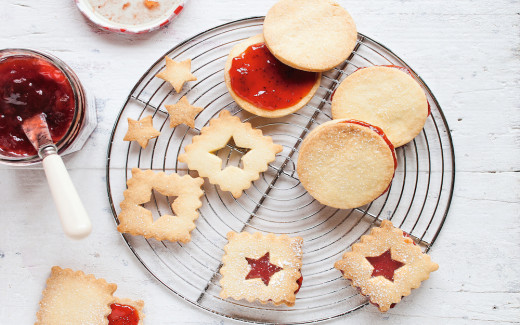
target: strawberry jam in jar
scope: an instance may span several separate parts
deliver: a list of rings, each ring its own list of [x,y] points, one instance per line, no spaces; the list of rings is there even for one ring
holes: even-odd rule
[[[96,125],[96,114],[93,100],[88,100],[82,86],[74,72],[60,60],[50,55],[32,50],[16,49],[0,50],[0,162],[8,164],[32,164],[40,161],[36,151],[24,134],[22,124],[25,120],[39,114],[44,114],[52,138],[57,147],[60,154],[66,154],[80,149]]]

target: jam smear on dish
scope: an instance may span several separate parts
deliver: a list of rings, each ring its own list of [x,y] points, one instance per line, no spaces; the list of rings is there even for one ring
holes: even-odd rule
[[[139,321],[139,314],[137,310],[131,306],[114,303],[110,305],[112,312],[108,317],[109,325],[138,325]]]
[[[318,73],[297,70],[282,63],[271,54],[264,43],[259,43],[250,46],[240,55],[232,59],[232,67],[229,72],[230,76],[231,87],[238,96],[256,106],[266,110],[275,110],[290,107],[298,103],[310,92],[314,85],[318,76]]]
[[[393,282],[394,272],[405,264],[398,261],[392,259],[390,249],[385,252],[379,256],[373,257],[365,257],[370,263],[374,268],[371,277],[383,276],[388,280]]]
[[[26,137],[21,126],[24,120],[44,112],[53,142],[58,142],[67,132],[73,120],[75,107],[75,101],[72,86],[60,69],[44,60],[24,55],[10,56],[0,61],[0,151],[11,155],[24,156],[36,155],[36,151]]]
[[[268,285],[272,276],[272,275],[284,269],[275,265],[270,263],[270,254],[268,251],[265,255],[258,259],[248,258],[246,256],[246,259],[251,268],[250,272],[246,275],[246,280],[250,279],[259,278],[263,281],[266,286]]]

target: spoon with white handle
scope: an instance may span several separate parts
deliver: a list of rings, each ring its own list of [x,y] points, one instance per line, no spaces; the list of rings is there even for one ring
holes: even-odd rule
[[[32,117],[23,121],[22,126],[26,136],[37,151],[39,156],[42,158],[42,162],[47,179],[61,222],[65,234],[74,239],[80,239],[89,235],[92,227],[91,222],[71,180],[64,164],[57,152],[57,148],[52,141],[44,113]]]

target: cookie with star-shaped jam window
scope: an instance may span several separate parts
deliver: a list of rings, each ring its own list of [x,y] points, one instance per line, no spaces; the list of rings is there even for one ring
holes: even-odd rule
[[[362,236],[360,241],[352,246],[352,250],[344,253],[343,258],[335,263],[335,268],[341,271],[346,279],[350,280],[353,286],[357,287],[363,295],[368,296],[371,303],[377,306],[381,312],[386,312],[404,297],[410,294],[412,289],[418,288],[423,281],[428,279],[430,273],[438,269],[438,264],[432,262],[430,256],[423,253],[419,247],[402,230],[395,228],[389,220],[383,220],[380,227],[373,227],[369,235]]]
[[[302,284],[301,268],[302,264],[302,247],[303,239],[299,237],[289,237],[285,235],[277,236],[273,234],[250,233],[244,232],[240,233],[230,232],[226,235],[229,242],[224,248],[223,265],[220,271],[222,277],[220,284],[222,288],[220,295],[223,299],[230,298],[237,300],[245,299],[250,302],[257,300],[264,304],[271,302],[276,305],[285,304],[289,306],[294,306],[295,296]]]

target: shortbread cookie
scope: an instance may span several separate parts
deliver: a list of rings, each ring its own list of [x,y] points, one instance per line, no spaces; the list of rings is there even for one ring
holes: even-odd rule
[[[357,30],[353,20],[347,11],[334,1],[330,0],[280,0],[269,10],[265,18],[263,32],[267,46],[276,58],[284,63],[297,69],[317,72],[330,70],[348,58],[355,46],[357,38]]]
[[[288,66],[276,59],[267,49],[263,36],[260,34],[249,38],[233,47],[226,62],[225,71],[225,79],[228,90],[238,105],[251,113],[261,116],[272,118],[284,116],[297,111],[309,102],[319,87],[321,79],[321,73],[301,71]]]
[[[337,208],[346,209],[359,207],[371,202],[385,192],[391,182],[396,166],[395,152],[392,145],[386,138],[381,130],[363,122],[350,120],[332,120],[321,125],[308,134],[302,143],[299,153],[297,164],[297,170],[300,181],[310,195],[323,204]]]
[[[383,220],[380,227],[373,227],[369,235],[362,236],[360,241],[352,246],[352,250],[345,253],[342,259],[335,263],[335,268],[341,271],[346,279],[351,280],[353,286],[359,288],[362,294],[368,296],[371,303],[375,304],[381,312],[386,312],[395,304],[401,301],[402,297],[409,295],[412,289],[420,287],[421,282],[429,278],[429,274],[438,269],[438,265],[431,261],[430,255],[424,254],[402,230],[393,227],[392,223],[387,220]]]
[[[169,82],[174,88],[177,93],[180,93],[185,82],[198,80],[191,72],[191,58],[181,62],[174,61],[166,55],[165,60],[166,67],[155,76]]]
[[[211,184],[218,184],[222,190],[231,192],[235,198],[240,197],[243,191],[251,186],[252,182],[258,179],[261,172],[267,170],[269,163],[275,160],[275,155],[283,150],[282,146],[273,143],[271,137],[263,136],[262,131],[251,127],[251,123],[242,123],[238,117],[231,115],[229,111],[223,109],[218,118],[210,119],[209,126],[202,128],[200,135],[193,137],[193,142],[185,147],[185,153],[180,155],[178,161],[187,163],[189,170],[197,170],[201,177],[207,177]],[[252,149],[241,157],[243,168],[231,166],[221,169],[222,160],[212,153],[225,147],[232,138],[238,147]]]
[[[153,120],[151,115],[143,118],[137,121],[130,118],[128,118],[128,130],[123,140],[126,141],[136,141],[142,148],[146,148],[150,139],[157,138],[161,133],[153,127]]]
[[[418,83],[408,73],[393,67],[375,66],[357,70],[345,79],[336,90],[332,100],[332,115],[334,119],[343,118],[361,120],[381,128],[395,147],[399,147],[409,142],[421,132],[429,113],[426,95]]]
[[[132,168],[132,178],[127,181],[127,188],[124,192],[124,200],[120,203],[121,211],[118,216],[119,224],[117,228],[120,232],[135,235],[141,235],[147,238],[153,238],[159,240],[179,241],[185,243],[191,240],[190,232],[195,228],[194,222],[199,216],[198,210],[202,205],[200,198],[203,194],[201,187],[203,183],[203,178],[193,178],[188,175],[181,176],[175,173],[167,175],[163,172],[155,172],[151,170],[142,171],[137,168]],[[163,215],[154,222],[152,212],[142,206],[145,202],[150,202],[152,189],[168,197],[176,197],[171,206],[176,215]]]
[[[51,274],[47,281],[43,296],[40,302],[40,309],[37,314],[37,318],[36,325],[73,324],[77,325],[104,324],[108,324],[107,316],[111,313],[110,305],[114,300],[113,294],[118,287],[114,284],[109,284],[103,279],[97,279],[92,275],[86,275],[81,271],[74,272],[70,269],[63,269],[55,265],[51,270]]]
[[[299,291],[301,283],[302,251],[303,238],[299,237],[290,237],[286,235],[276,236],[272,234],[251,233],[244,232],[240,233],[230,232],[226,235],[229,242],[224,248],[223,265],[220,271],[222,276],[220,283],[222,289],[219,295],[225,299],[230,297],[236,300],[245,299],[250,302],[257,300],[264,304],[271,302],[276,305],[285,304],[292,307],[295,302],[295,294]]]
[[[142,311],[144,307],[144,303],[142,300],[134,301],[130,299],[126,298],[115,298],[110,307],[112,311],[108,317],[109,325],[113,324],[116,325],[142,325],[145,315]]]
[[[195,117],[204,109],[201,107],[197,107],[190,104],[186,96],[183,96],[176,104],[172,105],[165,105],[166,108],[169,114],[170,122],[170,127],[175,127],[180,124],[185,124],[193,129],[195,126]]]

